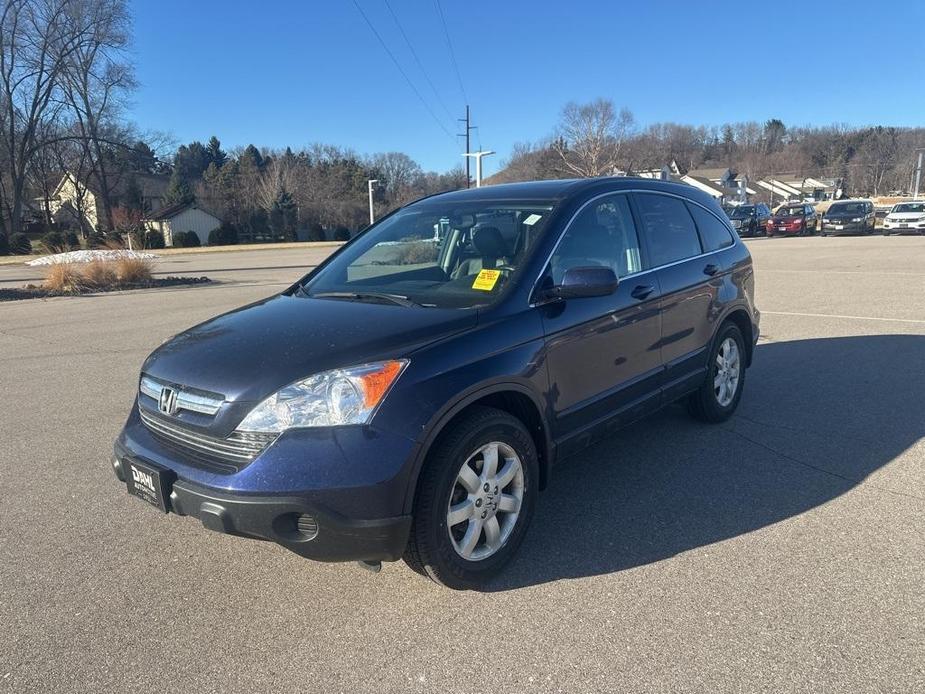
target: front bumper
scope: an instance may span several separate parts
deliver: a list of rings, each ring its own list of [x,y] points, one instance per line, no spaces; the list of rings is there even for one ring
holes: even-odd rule
[[[866,233],[869,229],[866,222],[835,222],[823,221],[823,231],[828,234],[832,235],[841,234],[851,234]]]
[[[925,233],[925,222],[885,222],[883,224],[883,230],[899,234],[918,234]]]
[[[131,458],[177,476],[164,498],[167,511],[199,519],[206,528],[219,532],[275,542],[302,556],[320,561],[395,560],[403,555],[412,519],[405,509],[411,459],[417,450],[414,443],[402,437],[361,427],[322,431],[302,430],[283,435],[248,465],[235,474],[224,474],[204,468],[154,437],[134,410],[114,446],[113,469],[118,480],[125,482],[124,462]]]

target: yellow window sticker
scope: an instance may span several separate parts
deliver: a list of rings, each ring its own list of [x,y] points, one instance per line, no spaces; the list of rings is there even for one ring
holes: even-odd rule
[[[472,286],[473,289],[487,291],[491,291],[497,282],[501,274],[499,270],[482,269],[476,277]]]

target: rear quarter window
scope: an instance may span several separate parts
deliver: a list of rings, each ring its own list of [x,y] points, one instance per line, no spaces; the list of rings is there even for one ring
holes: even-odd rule
[[[687,204],[699,232],[704,252],[709,252],[730,246],[735,242],[732,235],[727,227],[711,213],[695,204]]]
[[[637,193],[636,197],[642,224],[650,252],[651,259],[650,266],[656,267],[699,255],[703,252],[701,246],[699,236],[693,220],[685,204],[681,199],[654,193]]]

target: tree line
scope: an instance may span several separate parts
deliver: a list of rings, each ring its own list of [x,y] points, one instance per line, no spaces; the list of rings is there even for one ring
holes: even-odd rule
[[[839,124],[824,126],[788,126],[778,119],[756,122],[729,123],[718,126],[698,126],[668,122],[639,127],[629,109],[617,109],[611,100],[600,99],[584,104],[570,103],[565,106],[558,122],[547,137],[538,142],[518,143],[502,171],[491,178],[491,182],[594,176],[658,170],[674,161],[683,174],[699,168],[729,167],[753,180],[783,174],[837,179],[846,191],[856,195],[882,195],[894,192],[910,193],[916,161],[915,149],[925,147],[925,128],[880,126],[856,127]]]
[[[368,222],[367,181],[378,178],[374,201],[377,216],[421,196],[466,186],[466,174],[461,166],[445,173],[427,172],[401,151],[363,156],[347,148],[319,143],[299,149],[261,149],[253,145],[225,151],[218,138],[184,144],[164,156],[172,144],[166,136],[138,130],[126,117],[126,103],[136,85],[131,55],[131,22],[126,0],[1,0],[0,5],[0,250],[27,228],[55,229],[57,223],[49,201],[64,171],[82,184],[72,202],[79,220],[93,201],[96,229],[80,229],[88,243],[94,235],[137,233],[150,210],[140,183],[156,179],[166,185],[165,204],[195,201],[223,220],[222,239],[255,240],[345,236]],[[632,113],[605,98],[584,104],[568,103],[547,137],[538,142],[516,144],[504,168],[488,182],[610,175],[651,170],[676,162],[683,173],[702,167],[731,167],[753,180],[783,172],[838,179],[848,193],[873,195],[910,190],[916,147],[925,147],[925,128],[824,126],[808,127],[789,126],[777,119],[711,126],[659,123],[639,128]]]
[[[300,229],[309,240],[318,240],[335,235],[343,238],[368,223],[368,181],[376,178],[373,201],[376,217],[422,196],[466,186],[465,170],[461,166],[446,173],[426,172],[409,156],[398,151],[362,156],[349,149],[318,143],[297,151],[264,149],[251,145],[226,154],[214,135],[208,143],[194,142],[179,147],[174,158],[167,198],[168,204],[195,200],[222,219],[229,238],[249,241],[295,239]]]
[[[0,248],[9,248],[8,240],[27,231],[48,231],[59,226],[49,202],[64,172],[80,183],[71,201],[77,220],[84,220],[92,204],[97,228],[80,228],[86,241],[140,231],[143,218],[150,213],[140,182],[142,176],[169,179],[164,202],[168,204],[195,201],[223,219],[225,237],[292,239],[300,229],[317,238],[334,229],[343,234],[361,227],[368,221],[367,180],[380,179],[373,198],[377,215],[423,195],[466,186],[465,174],[461,166],[446,173],[426,172],[406,154],[394,152],[365,156],[346,148],[317,144],[296,151],[259,149],[252,145],[225,153],[218,139],[182,145],[167,158],[157,156],[170,144],[166,136],[141,132],[126,119],[126,103],[137,83],[130,57],[131,23],[126,0],[2,0],[0,7]]]

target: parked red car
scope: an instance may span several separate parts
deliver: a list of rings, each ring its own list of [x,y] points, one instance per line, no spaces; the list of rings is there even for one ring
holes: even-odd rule
[[[806,203],[789,203],[781,206],[767,223],[767,236],[782,235],[794,236],[799,235],[810,235],[815,233],[817,220],[817,215],[813,205]]]

